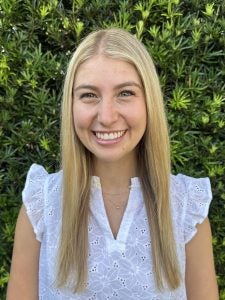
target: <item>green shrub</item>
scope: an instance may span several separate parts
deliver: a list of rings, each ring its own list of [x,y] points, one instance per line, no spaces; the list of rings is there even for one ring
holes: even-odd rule
[[[210,176],[214,197],[210,212],[210,218],[212,226],[215,260],[221,299],[225,299],[225,179],[225,54],[225,6],[223,1],[185,0],[156,0],[142,1],[98,0],[90,1],[84,0],[62,1],[0,0],[0,141],[1,145],[0,152],[0,222],[1,226],[0,241],[0,298],[4,300],[9,271],[16,216],[21,203],[21,195],[27,171],[32,162],[36,162],[48,167],[48,171],[56,171],[59,166],[59,112],[65,68],[70,56],[82,37],[94,29],[113,26],[125,28],[138,36],[148,48],[153,57],[159,73],[167,109],[171,135],[173,172],[181,172],[191,176]]]

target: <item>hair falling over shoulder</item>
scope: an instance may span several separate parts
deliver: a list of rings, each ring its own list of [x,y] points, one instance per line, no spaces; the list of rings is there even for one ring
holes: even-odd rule
[[[88,236],[88,217],[90,190],[91,168],[91,155],[84,147],[79,140],[74,129],[72,113],[73,91],[74,78],[79,67],[83,62],[98,54],[128,62],[134,65],[141,79],[145,92],[147,116],[147,128],[138,148],[138,157],[140,169],[140,175],[150,229],[155,278],[158,288],[162,289],[167,286],[172,289],[177,289],[181,281],[170,211],[170,151],[168,129],[159,81],[153,61],[143,44],[131,34],[121,29],[112,28],[91,33],[83,40],[74,53],[69,63],[65,80],[61,113],[61,165],[63,172],[62,218],[61,239],[58,256],[58,287],[68,285],[76,292],[83,292],[87,278]]]

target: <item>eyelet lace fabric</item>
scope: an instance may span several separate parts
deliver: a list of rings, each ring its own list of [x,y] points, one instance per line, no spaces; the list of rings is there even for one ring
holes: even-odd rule
[[[100,178],[93,176],[92,180],[90,206],[90,217],[88,229],[89,240],[88,275],[85,292],[81,294],[74,294],[68,289],[57,289],[55,284],[56,280],[57,251],[59,243],[61,215],[62,170],[49,175],[41,165],[33,164],[30,168],[22,195],[25,207],[37,239],[41,242],[39,266],[39,299],[48,300],[78,299],[97,300],[115,299],[127,300],[134,299],[153,300],[187,299],[184,281],[185,267],[185,244],[197,233],[196,224],[201,223],[206,218],[212,197],[209,179],[205,178],[197,179],[180,174],[176,176],[171,175],[171,209],[177,250],[183,281],[179,288],[173,291],[167,290],[161,292],[157,290],[154,278],[153,266],[151,254],[151,240],[149,232],[148,223],[140,182],[138,178],[131,178],[131,189],[128,202],[117,237],[113,237],[105,210],[102,196]]]

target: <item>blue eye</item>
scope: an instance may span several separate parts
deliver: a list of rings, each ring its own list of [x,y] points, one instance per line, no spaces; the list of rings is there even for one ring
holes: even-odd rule
[[[134,92],[129,90],[125,90],[121,92],[120,92],[119,96],[126,97],[133,96],[134,94]]]
[[[94,93],[90,92],[86,92],[88,93],[84,93],[80,95],[80,99],[89,98],[93,99],[91,98],[97,98],[97,97]]]

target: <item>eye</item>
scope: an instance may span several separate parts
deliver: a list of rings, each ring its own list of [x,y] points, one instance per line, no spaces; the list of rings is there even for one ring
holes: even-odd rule
[[[82,93],[80,96],[80,99],[89,99],[98,98],[97,95],[91,92],[84,92],[86,93]]]
[[[135,95],[135,93],[133,91],[129,90],[124,90],[120,92],[119,95],[121,97],[129,97]]]
[[[96,103],[100,100],[100,99],[98,95],[96,93],[92,92],[84,92],[80,94],[79,97],[80,100],[85,103],[91,103],[89,104]]]

